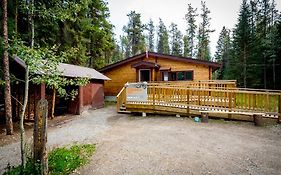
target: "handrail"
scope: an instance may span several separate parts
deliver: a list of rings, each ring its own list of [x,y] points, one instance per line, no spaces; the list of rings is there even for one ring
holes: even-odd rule
[[[158,86],[154,83],[148,83],[148,87],[147,92],[148,98],[146,102],[131,101],[126,103],[127,106],[134,105],[134,110],[139,109],[140,112],[146,108],[146,107],[153,111],[157,109],[155,106],[161,106],[161,109],[168,108],[170,107],[170,110],[175,110],[172,112],[176,112],[180,109],[186,108],[186,112],[189,113],[191,107],[195,107],[195,109],[209,109],[229,111],[240,112],[238,111],[251,112],[260,112],[277,117],[281,120],[281,92],[279,91],[264,90],[244,89],[232,88],[234,89],[214,89],[206,87],[171,86],[160,85]]]
[[[125,101],[126,97],[126,87],[124,86],[121,90],[116,97],[117,101],[116,107],[116,111],[119,112],[120,110],[120,109]]]

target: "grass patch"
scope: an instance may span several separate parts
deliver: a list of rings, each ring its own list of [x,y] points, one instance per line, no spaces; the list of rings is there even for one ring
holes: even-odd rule
[[[95,145],[89,144],[86,144],[82,145],[74,145],[70,147],[67,147],[57,148],[53,150],[49,153],[48,158],[49,174],[54,175],[65,175],[69,174],[79,167],[86,164],[89,160],[89,159],[94,153],[96,149]],[[23,171],[23,174],[30,175],[34,174],[35,175],[37,171],[38,172],[34,165],[32,160],[30,159],[29,158],[26,167]],[[4,175],[16,175],[21,174],[21,166],[17,166],[19,167],[14,167],[7,171]]]
[[[116,105],[118,103],[115,101],[105,101],[105,107]]]

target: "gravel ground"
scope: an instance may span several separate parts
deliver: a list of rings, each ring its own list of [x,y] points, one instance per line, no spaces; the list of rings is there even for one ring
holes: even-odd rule
[[[110,117],[114,117],[111,115],[119,115],[115,113],[115,109],[113,106],[109,108],[105,108],[97,110],[91,110],[83,112],[81,116],[68,116],[53,120],[49,120],[48,137],[48,149],[52,149],[59,146],[68,145],[72,143],[97,143],[99,139],[99,135],[109,128],[107,120]],[[14,140],[19,140],[19,135],[17,132],[12,136],[7,136],[3,133],[0,134],[1,143],[5,143],[5,145],[1,144],[0,147],[0,174],[2,174],[8,163],[12,166],[20,164],[20,142]],[[26,133],[29,140],[28,142],[31,143],[32,137],[32,129],[28,129]]]
[[[91,110],[84,112],[82,116],[77,117],[70,121],[64,122],[60,125],[49,128],[49,138],[48,143],[50,148],[73,143],[73,142],[86,143],[97,143],[97,153],[92,157],[91,162],[72,174],[92,175],[93,174],[101,175],[120,174],[227,174],[280,174],[281,170],[281,126],[259,127],[253,126],[253,123],[239,122],[225,122],[218,120],[211,120],[209,124],[197,123],[188,118],[179,118],[164,116],[142,117],[123,114],[116,114],[114,105],[100,110]],[[12,165],[19,163],[19,143],[12,143],[0,147],[0,173],[3,169],[9,161]]]

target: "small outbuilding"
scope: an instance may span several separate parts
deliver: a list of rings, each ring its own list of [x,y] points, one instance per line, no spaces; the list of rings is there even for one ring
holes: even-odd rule
[[[69,90],[72,89],[78,90],[78,94],[74,100],[68,99],[60,98],[56,95],[55,112],[55,116],[60,115],[65,113],[72,114],[81,114],[82,111],[88,108],[100,108],[104,106],[104,82],[110,79],[104,75],[94,69],[70,64],[60,63],[58,66],[58,70],[62,72],[62,76],[70,79],[77,78],[89,78],[89,83],[84,86],[70,86],[65,88]],[[18,120],[21,108],[20,102],[22,105],[24,93],[24,82],[20,81],[24,79],[25,69],[26,65],[25,62],[16,56],[10,64],[10,68],[11,72],[17,79],[12,85],[11,89],[13,98],[12,101],[12,106],[14,122],[17,118]],[[29,97],[26,111],[25,120],[33,120],[36,112],[36,105],[39,100],[43,98],[48,99],[48,114],[50,118],[52,114],[52,109],[53,89],[49,89],[43,84],[38,85],[34,84],[30,84],[29,91]]]
[[[133,56],[123,60],[107,66],[99,70],[101,72],[105,75],[111,79],[111,81],[105,82],[105,95],[109,97],[113,97],[117,95],[120,90],[121,90],[125,83],[130,82],[140,82],[144,81],[148,82],[173,81],[187,81],[212,80],[212,73],[221,66],[219,63],[186,57],[168,55],[166,54],[161,54],[153,52],[145,52],[138,55]]]

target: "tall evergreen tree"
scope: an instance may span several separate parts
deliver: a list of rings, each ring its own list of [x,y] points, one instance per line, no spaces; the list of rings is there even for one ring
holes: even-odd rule
[[[243,87],[247,87],[248,73],[246,72],[248,72],[247,68],[249,63],[248,63],[251,50],[251,45],[252,37],[251,39],[250,16],[249,5],[247,4],[247,0],[243,0],[240,10],[239,14],[238,23],[235,28],[233,32],[233,46],[231,55],[232,57],[228,64],[228,73],[226,77],[230,79],[236,78],[238,82],[237,81],[238,85]],[[241,67],[242,69],[242,74],[241,71]]]
[[[186,34],[183,38],[183,46],[184,44],[183,55],[185,57],[190,57],[190,53],[189,48],[190,48],[189,45],[189,39],[187,35]]]
[[[198,50],[197,57],[200,59],[206,60],[210,60],[211,58],[209,45],[210,43],[210,33],[214,32],[215,31],[210,28],[210,22],[211,18],[209,17],[210,11],[207,7],[205,2],[201,0],[201,4],[202,8],[201,7],[202,12],[201,15],[202,21],[199,26],[198,39],[198,47],[197,45]]]
[[[151,18],[147,26],[148,34],[148,47],[149,51],[154,51],[154,45],[155,47],[154,41],[155,43],[154,39],[155,31],[155,27]]]
[[[178,29],[176,24],[174,23],[173,22],[170,26],[170,34],[171,42],[170,40],[171,50],[171,54],[174,55],[178,56],[182,56],[182,49],[183,45],[182,40],[182,35],[180,31]]]
[[[169,44],[169,37],[167,29],[163,21],[161,20],[163,19],[159,19],[158,34],[157,48],[157,52],[160,53],[168,54],[170,53]]]
[[[229,58],[230,44],[230,30],[226,29],[225,27],[225,25],[220,33],[216,48],[217,49],[215,54],[214,57],[215,61],[216,61],[222,64],[221,68],[218,70],[217,75],[217,79],[223,79],[224,69],[225,71],[226,62]]]
[[[194,19],[198,16],[197,12],[196,14],[197,8],[194,9],[191,5],[192,4],[188,4],[188,11],[186,15],[185,13],[185,17],[187,24],[187,31],[186,29],[187,35],[189,49],[188,47],[189,54],[185,53],[187,55],[185,56],[195,57],[195,47],[196,31],[197,27],[196,23],[196,19]]]
[[[2,5],[3,13],[2,19],[3,29],[4,46],[3,57],[3,70],[5,85],[4,96],[5,106],[6,126],[6,134],[8,135],[12,135],[13,133],[12,113],[11,95],[10,76],[9,66],[8,49],[8,21],[7,4],[7,0],[3,0],[1,4]]]
[[[145,27],[141,22],[141,16],[140,14],[135,12],[136,11],[131,11],[127,16],[129,17],[129,21],[127,25],[123,27],[124,32],[127,34],[127,37],[131,47],[131,51],[132,55],[134,55],[142,52],[145,51],[145,39],[143,33]]]

